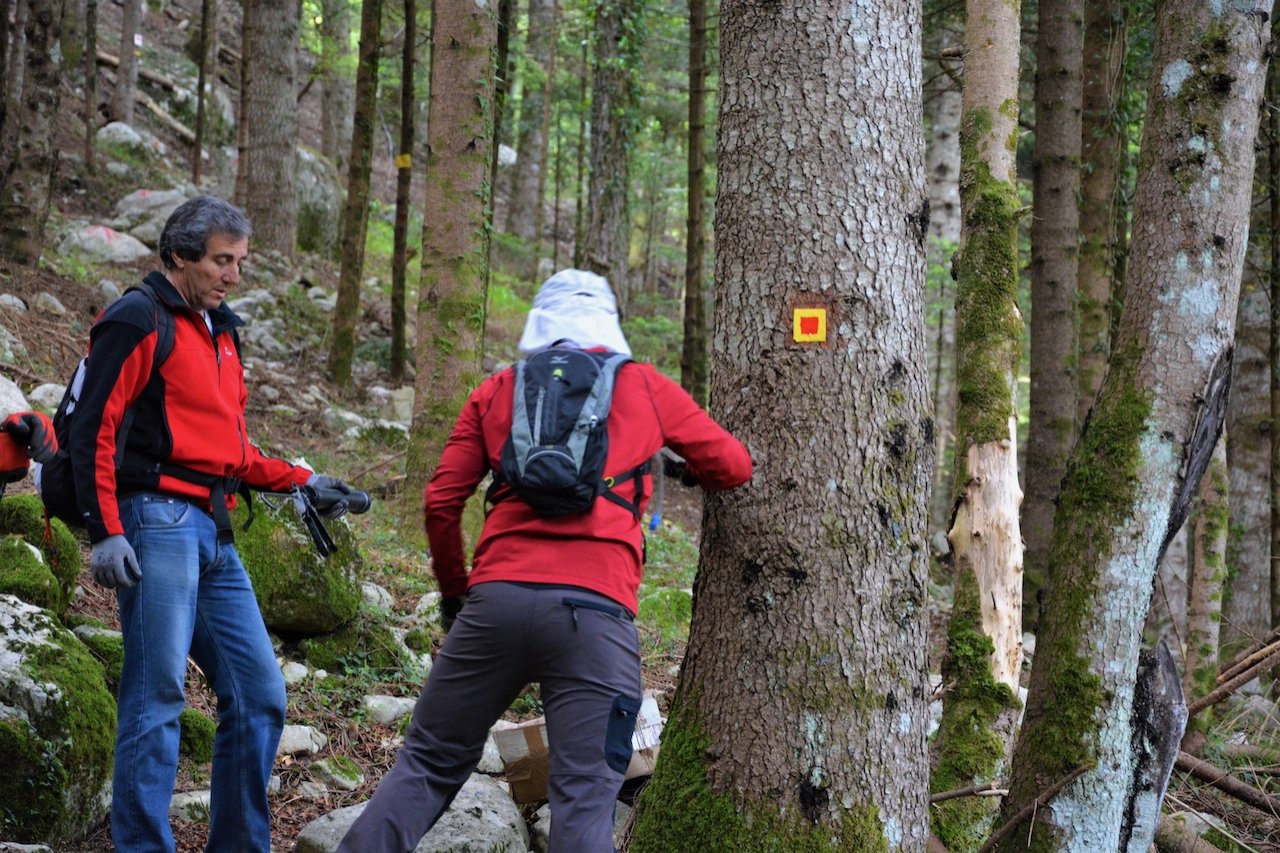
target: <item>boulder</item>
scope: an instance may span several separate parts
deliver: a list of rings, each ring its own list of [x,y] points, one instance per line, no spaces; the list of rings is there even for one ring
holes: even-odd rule
[[[78,841],[105,816],[105,789],[110,785],[117,708],[104,683],[102,668],[77,639],[50,613],[11,596],[0,595],[0,756],[0,803],[23,805],[18,809],[7,808],[0,812],[0,835],[14,842],[49,844],[56,848]]]
[[[108,263],[130,263],[150,257],[153,251],[133,236],[121,233],[104,225],[91,225],[86,227],[72,230],[65,235],[59,245],[59,251],[83,255],[91,260]]]
[[[116,218],[126,227],[134,227],[150,220],[158,219],[162,223],[167,220],[174,210],[187,200],[186,194],[178,190],[159,190],[139,189],[125,196],[116,203],[114,211]]]
[[[30,409],[27,399],[19,387],[8,377],[0,373],[0,420],[12,413]]]
[[[338,230],[343,204],[342,182],[335,166],[325,157],[312,149],[299,145],[297,149],[297,158],[295,174],[295,186],[297,197],[297,242],[300,249],[333,257],[338,243]]]
[[[0,363],[7,363],[12,364],[27,357],[27,351],[23,342],[13,333],[0,325]],[[1,299],[10,294],[0,294]]]
[[[415,848],[413,853],[463,853],[467,851],[486,851],[490,853],[526,853],[529,849],[528,831],[518,807],[498,783],[484,774],[473,774],[461,789],[449,808]],[[331,853],[368,803],[362,803],[334,811],[308,824],[297,837],[294,853]]]
[[[0,536],[17,536],[39,552],[41,561],[54,576],[57,586],[56,606],[49,606],[61,615],[72,597],[81,571],[82,559],[80,547],[74,536],[63,522],[57,519],[50,519],[48,530],[52,533],[52,542],[47,534],[43,504],[34,494],[8,496],[0,501]]]
[[[234,515],[238,551],[252,581],[264,620],[270,630],[311,635],[331,632],[353,619],[362,601],[358,578],[362,563],[351,531],[344,519],[324,522],[338,550],[330,558],[321,557],[288,498],[269,506],[265,500],[255,501],[254,521],[247,531],[242,531],[248,512],[241,506]]]
[[[16,597],[28,604],[60,614],[65,608],[67,600],[50,568],[46,564],[39,549],[20,538],[12,535],[0,538],[0,593]]]
[[[66,386],[55,383],[45,383],[36,387],[29,395],[29,402],[34,406],[50,414],[56,411],[66,391]]]

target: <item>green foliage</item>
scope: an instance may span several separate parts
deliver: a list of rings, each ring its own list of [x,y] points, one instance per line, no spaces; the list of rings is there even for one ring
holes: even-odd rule
[[[332,633],[302,640],[298,645],[310,666],[332,672],[347,673],[364,670],[376,677],[391,679],[399,677],[408,662],[404,656],[403,647],[387,624],[362,613],[358,618]]]
[[[211,762],[213,755],[214,737],[217,724],[211,719],[195,709],[185,708],[180,716],[180,754],[188,757],[197,764],[205,764]]]

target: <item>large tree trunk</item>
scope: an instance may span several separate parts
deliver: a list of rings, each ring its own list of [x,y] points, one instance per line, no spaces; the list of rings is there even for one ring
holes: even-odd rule
[[[485,295],[486,217],[494,79],[495,16],[490,4],[482,6],[467,0],[435,0],[433,12],[424,222],[418,307],[414,417],[406,460],[407,494],[420,496],[464,400],[480,379]]]
[[[1031,237],[1030,407],[1022,529],[1026,544],[1026,569],[1024,585],[1024,615],[1033,631],[1037,618],[1037,595],[1051,566],[1048,560],[1054,521],[1055,502],[1068,454],[1076,437],[1074,368],[1076,336],[1074,319],[1078,261],[1083,21],[1083,0],[1040,0],[1036,54],[1036,120]]]
[[[1157,23],[1152,78],[1134,209],[1132,250],[1126,298],[1109,369],[1084,432],[1069,462],[1058,510],[1051,556],[1055,569],[1048,589],[1025,717],[1001,817],[1010,819],[1051,783],[1080,768],[1088,770],[1036,814],[1030,841],[1033,850],[1116,851],[1121,827],[1133,821],[1137,779],[1131,727],[1140,632],[1159,555],[1183,519],[1220,434],[1229,376],[1235,310],[1247,232],[1254,144],[1266,62],[1270,1],[1215,7],[1191,0],[1167,0]],[[1003,851],[1023,850],[1028,827],[998,847]],[[1127,849],[1144,849],[1150,837],[1131,832]]]
[[[1005,142],[1016,129],[1016,117],[1003,107],[1017,96],[1019,29],[1017,9],[1002,0],[968,0],[965,39],[966,69],[961,126],[960,186],[962,217],[961,244],[957,255],[956,356],[959,387],[956,421],[958,495],[949,534],[956,588],[942,676],[949,686],[935,747],[937,761],[929,784],[934,792],[994,781],[1004,773],[1016,732],[1022,632],[1022,551],[1018,520],[1019,499],[1015,398],[1022,326],[1017,300],[1019,206],[1014,153]],[[938,803],[930,812],[933,831],[950,850],[975,849],[987,833],[999,803],[989,798],[964,798]]]
[[[321,153],[331,161],[340,174],[347,169],[353,130],[353,99],[350,64],[351,54],[350,44],[351,10],[350,0],[323,0],[320,31],[321,49],[320,69],[321,95]]]
[[[136,95],[138,58],[140,50],[136,45],[136,39],[142,19],[144,0],[123,0],[122,28],[119,55],[119,66],[117,70],[115,87],[111,104],[112,119],[132,125],[134,121],[134,107]]]
[[[359,309],[368,215],[381,29],[382,0],[363,0],[353,123],[347,180],[347,195],[340,241],[340,270],[333,321],[333,335],[328,360],[329,378],[341,387],[351,385],[357,320]]]
[[[259,248],[274,250],[290,260],[294,254],[297,231],[297,203],[295,182],[297,131],[296,60],[299,32],[299,5],[293,2],[277,3],[270,0],[244,0],[243,38],[250,47],[246,50],[244,87],[245,97],[243,121],[246,139],[239,166],[244,178],[244,206],[254,228],[254,241]]]
[[[417,0],[403,0],[405,25],[402,48],[400,106],[400,134],[397,160],[397,184],[392,263],[390,371],[393,380],[403,380],[407,353],[406,340],[406,270],[408,259],[408,229],[411,198],[415,128],[415,83],[417,24]]]
[[[590,121],[589,220],[585,236],[584,262],[587,268],[609,279],[618,300],[620,313],[626,315],[629,293],[628,262],[630,246],[630,222],[628,205],[630,160],[636,117],[636,80],[641,46],[640,39],[643,5],[636,0],[603,0],[596,7],[594,64]]]
[[[12,122],[12,158],[0,164],[0,255],[22,265],[36,265],[43,249],[44,231],[52,200],[52,187],[59,154],[55,131],[62,81],[62,68],[59,41],[63,7],[61,0],[31,0],[25,20],[25,80],[23,97],[7,121]]]
[[[631,851],[714,850],[923,850],[927,834],[926,550],[923,545],[934,439],[925,366],[923,295],[926,219],[920,93],[920,4],[915,0],[886,0],[851,8],[829,0],[776,6],[764,17],[753,3],[729,0],[721,6],[722,101],[715,228],[717,300],[711,410],[752,452],[757,471],[750,487],[708,497],[688,649],[655,773],[641,800]],[[805,325],[795,311],[825,310],[826,341],[806,342],[808,329],[821,338],[821,321]]]
[[[542,153],[545,146],[544,117],[549,114],[550,104],[546,98],[546,84],[552,67],[555,0],[529,0],[528,25],[522,80],[523,93],[517,130],[517,161],[512,179],[512,188],[507,210],[506,230],[527,241],[535,241],[537,212],[542,202],[541,189],[544,183]]]
[[[1080,257],[1077,294],[1079,307],[1078,368],[1076,375],[1076,423],[1083,424],[1103,378],[1110,353],[1111,308],[1117,245],[1116,214],[1121,152],[1127,141],[1115,114],[1122,94],[1126,53],[1125,22],[1127,7],[1125,0],[1096,0],[1085,4],[1081,158],[1085,166],[1080,177]]]
[[[688,101],[686,246],[684,304],[681,369],[681,384],[695,400],[705,404],[707,394],[709,333],[706,320],[707,291],[704,274],[705,240],[705,200],[707,189],[705,170],[705,125],[707,12],[705,0],[689,0],[690,29],[689,46],[689,94]]]

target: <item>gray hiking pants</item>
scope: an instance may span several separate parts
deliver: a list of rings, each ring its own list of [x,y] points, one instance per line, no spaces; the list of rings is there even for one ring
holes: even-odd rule
[[[375,793],[338,848],[339,853],[410,853],[444,812],[479,761],[490,728],[529,682],[540,683],[550,751],[548,797],[552,812],[550,853],[611,853],[614,807],[632,751],[631,740],[642,695],[637,633],[630,612],[609,598],[579,588],[491,581],[471,587],[466,604],[441,649],[418,700],[395,765],[381,781]]]

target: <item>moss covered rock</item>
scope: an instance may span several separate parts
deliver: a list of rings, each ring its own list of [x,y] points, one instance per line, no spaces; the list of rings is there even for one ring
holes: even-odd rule
[[[414,665],[410,651],[387,624],[366,617],[361,618],[327,635],[308,638],[300,643],[300,648],[310,667],[336,672],[344,672],[365,668],[384,676],[399,675]]]
[[[258,501],[255,505],[255,517],[249,531],[242,530],[248,512],[242,507],[236,511],[236,545],[251,579],[265,621],[270,630],[298,634],[320,634],[333,631],[353,619],[362,603],[358,577],[362,563],[349,527],[343,519],[325,522],[338,551],[327,559],[320,556],[288,500],[273,509]]]
[[[109,690],[113,695],[117,697],[124,655],[123,638],[120,632],[103,627],[99,623],[78,625],[71,630],[103,666],[105,681]]]
[[[116,721],[116,706],[104,683],[101,664],[48,612],[8,595],[0,595],[0,754],[7,757],[0,765],[0,838],[29,843],[43,843],[55,847],[77,841],[105,815],[104,790],[110,782]]]
[[[217,723],[196,709],[187,708],[180,714],[180,754],[188,757],[199,765],[212,762],[214,738]]]
[[[39,549],[22,539],[13,535],[0,538],[0,593],[12,595],[34,606],[61,614],[66,609],[67,597]]]
[[[55,576],[62,591],[63,605],[56,611],[61,615],[72,596],[82,568],[81,547],[75,536],[61,520],[51,518],[47,527],[43,505],[35,495],[14,495],[0,500],[0,535],[13,535],[23,539],[40,550],[45,563]]]

